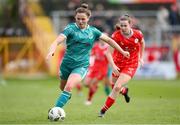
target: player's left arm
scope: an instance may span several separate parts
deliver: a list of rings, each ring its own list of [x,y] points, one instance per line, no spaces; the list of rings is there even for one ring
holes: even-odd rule
[[[104,34],[103,33],[100,37],[100,39],[107,43],[111,46],[116,49],[126,57],[129,58],[130,56],[130,55],[128,51],[124,51],[115,41],[108,36]]]
[[[143,37],[142,40],[140,42],[140,46],[139,59],[140,66],[143,66],[144,62],[143,59],[145,47],[145,41]]]

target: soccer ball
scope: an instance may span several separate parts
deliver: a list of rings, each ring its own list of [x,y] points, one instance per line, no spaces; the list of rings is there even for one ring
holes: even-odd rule
[[[53,108],[49,110],[48,116],[48,120],[49,119],[52,121],[64,120],[66,115],[64,110],[62,108],[58,107],[53,107]]]

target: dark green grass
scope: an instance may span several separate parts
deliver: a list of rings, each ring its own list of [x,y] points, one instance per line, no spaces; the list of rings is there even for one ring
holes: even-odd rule
[[[106,97],[103,91],[103,87],[101,85],[93,100],[93,105],[86,107],[88,106],[83,105],[87,95],[87,90],[85,87],[83,90],[83,96],[78,96],[75,88],[73,91],[73,95],[71,99],[64,109],[67,115],[65,121],[53,122],[53,124],[116,124],[180,124],[180,80],[168,80],[170,81],[162,80],[132,80],[129,84],[131,100],[129,104],[125,103],[124,98],[120,96],[112,107],[107,113],[104,118],[97,118],[98,113],[106,98]],[[55,78],[46,78],[48,79],[34,80],[24,80],[12,79],[6,80],[6,85],[0,85],[0,123],[3,124],[52,124],[47,118],[47,112],[49,108],[53,106],[56,100],[59,93],[58,85],[59,81]]]

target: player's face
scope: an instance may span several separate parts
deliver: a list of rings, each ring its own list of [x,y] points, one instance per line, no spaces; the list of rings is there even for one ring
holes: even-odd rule
[[[75,17],[76,21],[76,24],[82,29],[86,28],[87,24],[89,20],[89,17],[84,13],[77,13]]]
[[[131,29],[131,27],[128,21],[129,20],[124,20],[122,21],[121,19],[120,23],[120,27],[121,31],[125,34],[129,34]]]

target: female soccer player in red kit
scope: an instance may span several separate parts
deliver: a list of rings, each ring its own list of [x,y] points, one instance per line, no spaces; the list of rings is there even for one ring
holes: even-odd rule
[[[127,58],[123,57],[123,55],[116,50],[114,50],[113,55],[113,59],[109,55],[109,60],[111,60],[113,62],[112,60],[114,60],[114,65],[118,66],[120,74],[121,75],[117,76],[113,74],[113,81],[115,84],[111,92],[107,98],[104,105],[101,109],[100,112],[99,117],[103,117],[105,113],[114,103],[124,85],[130,81],[133,77],[138,67],[138,65],[143,65],[143,54],[145,46],[145,43],[142,32],[140,30],[136,30],[131,27],[131,21],[129,15],[124,15],[120,17],[120,21],[119,23],[120,29],[115,31],[112,35],[112,39],[113,39],[117,42],[119,46],[123,48],[124,50],[129,51],[130,55],[130,58]]]
[[[85,84],[89,89],[87,101],[85,103],[86,105],[90,105],[92,103],[92,99],[98,88],[98,83],[105,78],[108,72],[108,67],[109,63],[106,56],[108,52],[108,49],[109,45],[105,43],[100,40],[96,42],[92,50],[91,55],[92,60],[91,61],[91,67],[90,65],[89,70],[88,72],[85,80]]]

